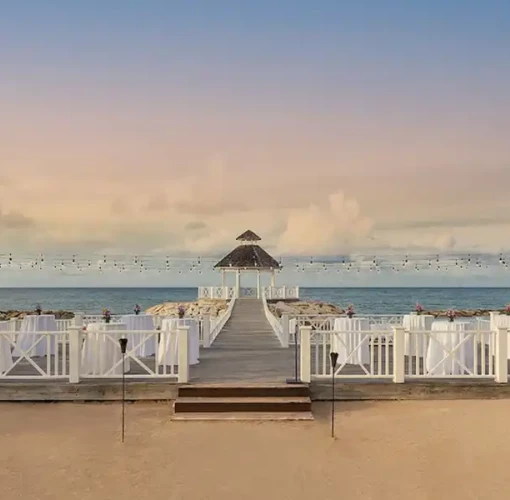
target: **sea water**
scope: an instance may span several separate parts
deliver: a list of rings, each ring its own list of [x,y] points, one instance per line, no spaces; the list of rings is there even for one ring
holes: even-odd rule
[[[427,309],[500,309],[510,302],[510,288],[311,288],[301,287],[300,294],[302,299],[329,302],[345,308],[348,304],[353,304],[358,313],[383,314],[402,314],[413,310],[418,301]],[[197,299],[198,288],[0,288],[0,312],[12,309],[25,310],[33,310],[38,303],[44,310],[60,310],[81,311],[89,313],[100,313],[102,309],[109,308],[113,314],[130,313],[137,303],[144,309],[168,301],[192,301]]]

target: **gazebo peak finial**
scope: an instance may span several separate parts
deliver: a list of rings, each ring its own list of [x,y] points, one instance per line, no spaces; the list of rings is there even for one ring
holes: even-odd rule
[[[259,236],[252,231],[251,230],[247,230],[236,238],[236,241],[249,241],[251,242],[256,241],[260,241],[261,239]]]

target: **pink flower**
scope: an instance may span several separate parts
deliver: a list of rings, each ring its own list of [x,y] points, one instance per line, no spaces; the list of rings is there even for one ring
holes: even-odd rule
[[[416,307],[415,308],[416,312],[420,313],[423,312],[424,308],[423,307],[420,303],[416,303]]]

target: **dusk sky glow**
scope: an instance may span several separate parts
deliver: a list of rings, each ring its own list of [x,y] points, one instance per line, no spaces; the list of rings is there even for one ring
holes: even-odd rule
[[[276,256],[308,258],[312,255],[478,252],[489,255],[510,250],[510,2],[458,0],[420,2],[290,1],[269,2],[199,1],[27,1],[2,4],[0,28],[0,254],[79,253],[86,256],[105,253],[186,256],[217,256],[233,248],[236,236],[248,228],[263,236],[262,244]],[[502,276],[496,265],[481,276],[430,276],[423,283],[510,285],[510,272]],[[8,284],[72,284],[66,276],[36,276],[13,271]],[[175,286],[216,280],[209,270],[204,277],[175,277]],[[342,279],[349,285],[379,284],[368,276]],[[409,284],[414,277],[386,276],[387,284]],[[132,284],[131,278],[105,278],[105,284]],[[318,276],[313,284],[335,285],[333,276]],[[92,274],[75,286],[104,283]],[[152,277],[153,285],[166,285],[165,277]],[[6,286],[6,270],[1,269],[0,286]],[[290,269],[286,281],[295,281]]]

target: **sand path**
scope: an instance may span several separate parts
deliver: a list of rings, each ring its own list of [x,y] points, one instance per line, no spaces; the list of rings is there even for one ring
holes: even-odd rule
[[[170,408],[164,404],[132,404],[127,407],[127,441],[119,443],[120,406],[108,404],[0,404],[0,499],[5,500],[71,500],[143,499],[158,500],[252,500],[407,499],[510,499],[510,477],[508,473],[510,454],[510,401],[497,401],[418,401],[337,404],[337,440],[329,438],[328,403],[314,405],[315,423],[186,423],[169,421]]]

